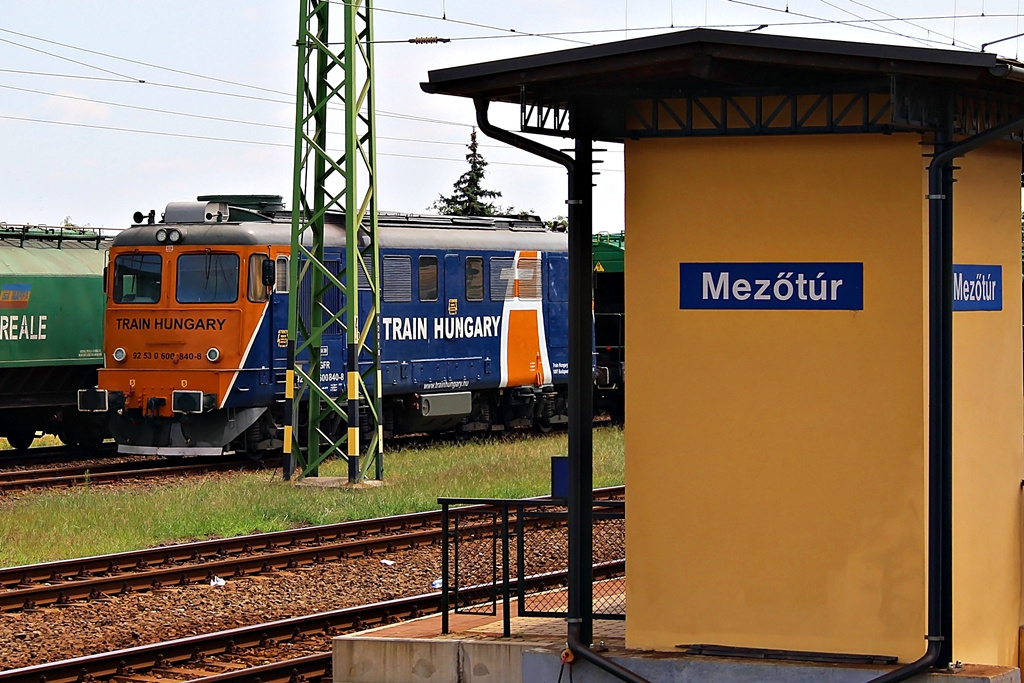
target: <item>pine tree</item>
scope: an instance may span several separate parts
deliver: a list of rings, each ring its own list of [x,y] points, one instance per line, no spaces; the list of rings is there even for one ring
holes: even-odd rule
[[[483,189],[482,185],[487,163],[478,150],[477,134],[475,128],[471,131],[471,141],[468,146],[469,152],[465,157],[470,167],[454,184],[452,196],[441,195],[438,200],[433,203],[430,208],[443,215],[482,216],[501,215],[504,211],[491,200],[501,197],[501,192]]]

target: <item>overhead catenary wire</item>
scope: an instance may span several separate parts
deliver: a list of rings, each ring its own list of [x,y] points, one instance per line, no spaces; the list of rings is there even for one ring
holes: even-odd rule
[[[61,93],[50,92],[8,85],[0,83],[0,89],[10,90],[84,102],[101,105],[176,116],[230,123],[279,129],[294,130],[293,126],[289,126],[206,115],[174,111],[165,109],[100,100],[87,97]]]
[[[1013,35],[995,40],[984,43],[980,46],[980,51],[984,51],[987,46],[995,44],[1009,40],[1019,38],[1024,36],[1024,33],[1018,33]]]
[[[885,17],[845,19],[829,19],[736,0],[725,0],[755,8],[803,17],[807,21],[763,22],[756,21],[736,23],[675,25],[674,18],[666,26],[661,24],[629,28],[630,33],[648,33],[697,28],[706,28],[726,30],[762,30],[766,28],[788,28],[832,25],[878,31],[924,44],[949,46],[952,36],[913,22],[951,20],[954,15],[919,15],[903,17],[892,15],[858,2],[854,4],[883,13]],[[571,31],[556,31],[539,34],[519,33],[500,35],[451,36],[437,41],[448,43],[468,41],[513,39],[518,38],[584,35],[597,35],[622,32],[621,28],[605,29],[583,29]],[[883,24],[893,22],[906,23],[920,30],[946,39],[946,41],[911,35],[887,28]],[[956,15],[960,19],[1020,18],[1020,12],[1014,13]],[[390,39],[386,40],[374,40],[373,44],[402,44],[413,43],[415,39]],[[874,30],[864,24],[878,26]]]
[[[214,116],[122,103],[101,100],[64,93],[51,92],[0,84],[0,89],[5,89],[47,96],[115,107],[183,117],[284,130],[294,130],[294,126]],[[403,138],[384,136],[376,136],[380,139],[429,144],[441,144],[465,146],[467,143],[411,138]],[[504,145],[495,145],[483,144],[479,146],[497,149],[505,149]]]
[[[75,78],[85,78],[91,80],[105,80],[146,84],[158,87],[273,103],[290,105],[292,100],[281,100],[160,82],[148,81],[35,48],[12,41],[0,38],[1,41],[26,49],[35,51],[118,76],[120,79],[103,79],[65,74],[44,74],[40,72],[26,72],[15,70],[0,69],[0,72],[13,73],[28,73],[58,77]],[[21,32],[0,28],[0,32],[3,32],[46,43],[103,57],[198,78],[290,97],[287,92],[160,65],[127,58],[44,38]],[[826,1],[821,0],[826,4],[857,17],[857,21],[843,20],[830,20],[799,13],[791,13],[787,5],[785,12],[813,20],[809,22],[796,22],[800,24],[817,23],[856,25],[858,21],[876,25],[882,23],[886,19],[866,19]],[[378,109],[377,114],[384,117],[393,117],[406,120],[445,125],[472,126],[467,124],[393,112]],[[444,18],[445,21],[487,28],[493,30],[506,31],[513,35],[507,37],[545,37],[557,35],[555,33],[544,34],[519,32],[514,29],[504,29],[475,22],[466,22]],[[944,18],[940,17],[901,18],[885,13],[888,20],[908,22]],[[389,12],[438,20],[438,17],[429,15],[377,8],[375,11]],[[907,35],[887,28],[885,32],[919,42],[938,42]],[[767,10],[778,11],[777,9],[739,0],[728,1]],[[488,38],[488,36],[472,36],[453,39],[458,40],[471,40]],[[847,0],[854,4],[876,11],[880,11],[856,0]],[[670,27],[649,27],[633,29],[639,31],[651,31]],[[593,33],[601,31],[579,31],[577,32],[563,32],[559,35]],[[757,30],[769,26],[764,24],[759,24]],[[915,28],[930,30],[912,23]],[[793,25],[793,21],[777,25]],[[620,29],[607,29],[607,31],[617,31]],[[1016,16],[1019,22],[1019,12]]]
[[[878,13],[883,15],[888,19],[905,23],[917,29],[930,33],[945,37],[944,35],[927,27],[921,25],[913,22],[921,20],[919,19],[910,17],[904,18],[899,17],[876,7],[874,7],[858,0],[846,0],[847,2]],[[983,5],[981,16],[984,17],[984,7]]]
[[[520,31],[513,28],[500,27],[476,22],[448,18],[444,9],[441,17],[427,14],[382,8],[378,6],[373,8],[374,13],[386,13],[426,19],[490,30],[532,37],[546,38],[586,45],[591,44],[584,41],[575,40],[548,33],[539,33]],[[350,5],[342,0],[329,0],[330,4],[345,6]]]
[[[281,100],[195,88],[184,86],[146,81],[146,85],[203,93],[270,103],[294,106],[294,101]],[[473,128],[472,124],[433,118],[377,109],[378,116],[443,125],[449,125],[469,128]],[[79,79],[118,83],[134,83],[120,79],[66,74],[6,69],[0,68],[0,73],[20,74],[73,79]],[[339,109],[332,106],[333,111]]]
[[[293,101],[208,89],[154,81],[138,78],[35,48],[0,37],[0,41],[25,49],[34,51],[117,76],[113,78],[67,74],[46,74],[42,72],[27,72],[0,68],[0,72],[11,73],[29,73],[38,75],[151,85],[155,87],[168,88],[201,93],[260,101],[291,106]],[[0,32],[7,33],[61,47],[151,68],[159,69],[192,77],[275,94],[291,95],[287,92],[231,80],[122,57],[108,53],[81,47],[8,29],[0,28]],[[230,118],[170,111],[153,107],[146,107],[77,97],[58,93],[49,93],[50,96],[62,97],[139,110],[229,123],[286,129],[291,127]],[[886,20],[861,17],[826,0],[820,0],[825,4],[856,17],[857,21],[843,20],[830,20],[799,13],[791,14],[812,20],[807,22],[796,22],[802,25],[813,23],[845,24],[852,25],[862,21],[873,25]],[[471,124],[448,121],[415,115],[378,110],[379,116],[437,124],[471,127]],[[490,30],[505,31],[511,35],[506,37],[541,37],[554,34],[527,33],[474,22],[449,19],[445,16],[444,21],[486,28]],[[901,18],[883,12],[888,20],[904,22],[941,19],[941,16],[914,18]],[[439,20],[436,16],[379,8],[375,10]],[[769,10],[780,11],[775,8],[760,6],[753,3],[739,0],[728,1]],[[41,91],[11,86],[0,85],[0,87],[34,93],[45,94]],[[618,31],[622,29],[608,29],[595,31],[561,32],[568,34],[578,34],[608,31]],[[409,138],[396,139],[406,142],[446,143],[439,141],[428,141]],[[849,2],[874,11],[880,11],[856,0],[848,0]],[[888,33],[916,40],[920,39],[888,29]],[[654,30],[667,27],[632,28],[637,31]],[[488,36],[474,36],[455,39],[482,39]],[[208,139],[230,139],[213,136],[196,136]],[[163,131],[148,131],[152,134],[161,135]],[[761,29],[766,24],[760,24],[756,29]],[[917,28],[926,29],[915,24],[910,24]],[[991,18],[1002,15],[987,15]],[[786,26],[794,22],[785,22]]]
[[[56,55],[52,56],[84,66],[116,75],[121,78],[112,78],[4,69],[0,69],[0,72],[90,80],[142,84],[158,87],[193,92],[293,106],[294,93],[220,78],[126,58],[32,35],[0,28],[0,32],[5,32],[51,44],[108,58],[189,76],[195,78],[228,84],[284,96],[290,99],[277,99],[181,85],[134,78],[98,66]],[[448,121],[378,109],[376,113],[381,116],[446,125],[454,125],[472,128],[471,124]],[[26,49],[51,55],[51,53],[0,38],[0,42],[5,42]]]
[[[827,0],[818,0],[823,4],[839,11],[844,12],[854,17],[859,20],[870,23],[877,26],[881,30],[886,33],[907,38],[923,45],[927,45],[928,41],[917,37],[904,34],[890,27],[877,24],[874,20],[863,17],[851,11],[841,7]]]
[[[295,104],[294,93],[290,92],[290,88],[277,89],[230,79],[231,75],[242,79],[251,78],[256,81],[271,85],[280,84],[289,86],[283,79],[270,80],[269,76],[262,74],[258,75],[251,67],[248,74],[244,70],[230,71],[226,64],[211,61],[191,63],[178,58],[169,59],[144,51],[133,51],[129,53],[157,60],[166,59],[170,62],[184,66],[197,68],[201,71],[207,68],[229,78],[223,78],[131,59],[82,47],[81,48],[45,38],[37,38],[3,28],[0,37],[13,37],[19,42],[32,44],[31,39],[45,41],[52,51],[65,53],[81,59],[83,63],[92,62],[100,67],[107,66],[109,73],[93,70],[91,76],[67,74],[51,74],[44,76],[36,72],[31,75],[14,76],[19,73],[29,73],[6,69],[0,69],[0,73],[9,73],[12,77],[2,79],[16,85],[24,84],[29,86],[42,85],[42,89],[58,90],[66,89],[106,95],[109,100],[121,100],[147,106],[138,107],[138,111],[150,111],[156,114],[165,113],[170,115],[186,117],[193,116],[198,120],[217,122],[206,125],[189,125],[169,120],[158,121],[149,116],[133,115],[123,113],[111,112],[112,120],[91,119],[101,124],[118,124],[125,125],[129,132],[122,133],[117,139],[119,143],[123,139],[140,146],[147,143],[144,138],[131,138],[130,135],[166,135],[168,140],[174,137],[189,137],[172,132],[176,129],[186,132],[193,130],[204,135],[196,135],[200,139],[212,141],[204,147],[214,150],[240,150],[245,148],[237,147],[218,147],[214,141],[226,138],[238,140],[227,144],[243,144],[264,145],[268,144],[258,140],[247,141],[248,138],[260,138],[289,140],[277,133],[255,133],[251,130],[234,127],[245,125],[258,127],[264,131],[271,128],[282,131],[294,127],[286,125],[278,127],[277,122],[287,123],[288,119],[276,109],[269,108],[256,103],[265,102],[274,107],[278,105],[294,108]],[[949,28],[948,5],[933,7],[938,10],[934,16],[912,17],[898,17],[890,15],[884,18],[873,18],[874,14],[868,10],[874,9],[854,0],[846,0],[853,3],[849,7],[857,11],[853,4],[865,8],[863,19],[857,19],[810,5],[804,3],[803,8],[810,7],[812,15],[815,9],[825,17],[832,15],[838,16],[838,21],[793,13],[782,17],[751,11],[736,18],[748,18],[754,16],[762,16],[767,22],[752,20],[748,23],[729,24],[722,22],[710,28],[747,28],[767,24],[768,31],[778,27],[816,26],[821,25],[854,26],[861,25],[875,29],[887,26],[897,27],[899,31],[905,31],[905,34],[889,31],[892,35],[903,36],[908,40],[917,40],[913,35],[919,32],[932,31],[928,26],[935,26],[940,30],[933,32],[931,44],[939,44],[943,37],[944,30]],[[453,41],[505,40],[512,38],[532,38],[536,39],[560,37],[565,38],[579,37],[578,43],[585,44],[585,40],[601,41],[617,39],[613,34],[622,32],[621,24],[618,28],[569,31],[555,31],[531,34],[513,29],[503,29],[498,26],[488,26],[488,21],[493,15],[478,15],[484,18],[484,22],[475,31],[473,22],[460,22],[446,16],[446,12],[442,11],[442,17],[434,16],[420,21],[415,19],[402,22],[396,18],[392,22],[409,26],[411,35],[414,26],[430,26],[430,33],[474,33],[482,35],[450,36]],[[446,137],[459,138],[458,134],[448,135],[442,130],[432,130],[429,125],[454,125],[462,127],[471,127],[470,123],[462,123],[421,116],[414,113],[405,114],[393,111],[378,110],[376,115],[393,120],[404,120],[414,122],[422,122],[427,125],[420,127],[411,125],[407,127],[412,135],[407,138],[394,138],[395,143],[410,143],[390,145],[386,136],[377,136],[381,143],[377,150],[383,149],[419,151],[427,152],[422,156],[413,154],[407,155],[379,152],[384,156],[418,158],[450,162],[457,164],[462,162],[461,156],[451,149],[437,148],[437,144],[462,145],[456,142],[446,143],[439,140],[430,140],[416,141],[412,139],[420,135],[427,137],[436,132],[441,133],[436,137]],[[144,83],[167,91],[165,95],[156,90],[146,91],[138,87],[129,91],[108,87],[109,93],[103,93],[101,84],[94,87],[86,85],[80,86],[70,80],[86,83],[93,81],[97,83],[112,82],[126,83],[139,86],[143,85],[131,78],[136,75],[147,79],[151,76],[155,77],[154,82]],[[645,31],[655,32],[659,31],[676,30],[687,27],[675,25],[673,13],[667,26],[656,25],[660,17],[654,15],[648,27],[629,26],[630,35],[639,35]],[[50,66],[53,71],[65,70],[70,71],[85,71],[85,66],[70,66],[70,61],[59,64],[52,62],[47,65],[47,60],[41,56],[24,55],[25,64],[31,66],[37,64]],[[123,47],[112,47],[117,43],[99,42],[77,38],[78,33],[67,33],[67,37],[80,40],[87,45],[91,43],[103,49],[114,50],[127,49]],[[252,101],[254,105],[238,107],[239,111],[228,112],[234,102],[211,99],[218,96],[234,98],[239,102]],[[963,13],[956,13],[957,18],[961,21],[960,32],[957,36],[957,49],[963,47],[959,38],[971,38],[964,29],[963,23],[968,15]],[[997,18],[999,14],[985,15],[983,10],[981,15],[998,25],[1002,20],[1004,28],[1008,28],[1009,20]],[[8,99],[9,104],[4,107],[11,114],[23,114],[24,110],[15,109],[17,100]],[[415,6],[411,9],[428,9],[436,15],[437,3],[433,2]],[[197,114],[190,114],[184,111],[176,112],[161,110],[160,106],[166,103],[172,109],[195,110]],[[47,116],[43,108],[27,110],[30,112],[37,112],[45,118],[58,119],[65,118],[54,115]],[[394,100],[396,106],[417,112],[416,108],[403,101]],[[760,2],[765,5],[774,4],[781,7],[779,0],[753,0],[749,4]],[[0,49],[9,54],[13,54],[18,49],[13,45],[6,47],[0,44]],[[506,164],[488,159],[489,163],[499,166],[527,166],[530,164]],[[417,142],[436,144],[433,148],[422,148],[411,147]],[[1005,17],[1013,17],[1019,22],[1020,13],[1013,14],[1011,4]],[[209,97],[198,96],[190,98],[185,92],[209,93]],[[411,46],[385,49],[391,52],[397,52],[401,50],[411,50],[415,47]],[[547,49],[561,49],[570,45],[560,46],[549,41]],[[994,3],[989,3],[988,10],[1003,9]],[[404,14],[416,16],[415,12],[401,12],[395,9],[394,14]],[[261,119],[263,123],[242,121],[247,118]],[[14,66],[12,60],[5,58],[3,66]],[[93,101],[110,106],[122,106],[113,102],[105,103],[98,100]],[[69,125],[67,121],[76,121],[73,117],[64,121],[54,122],[63,125]],[[421,46],[425,49],[445,49],[440,46]],[[723,13],[716,12],[716,21],[726,17]],[[386,12],[385,8],[375,7],[375,11],[379,14]],[[54,33],[53,38],[66,37],[51,30],[46,33]],[[42,129],[43,134],[51,134],[54,130],[51,124],[50,130]],[[638,11],[635,21],[645,23]],[[69,79],[68,83],[59,84],[58,78]],[[452,118],[459,118],[458,111],[453,109]],[[889,38],[882,37],[875,39],[869,39],[889,42]],[[508,24],[519,23],[520,19],[510,19]],[[215,116],[222,111],[228,113],[227,117]],[[29,132],[26,126],[20,124],[16,127]],[[190,101],[197,103],[193,106],[180,103]],[[396,132],[403,126],[392,124]],[[430,113],[430,109],[424,107],[421,113]],[[68,50],[81,50],[80,54],[72,53]],[[691,18],[681,14],[681,21]],[[424,35],[427,31],[422,29],[417,35]],[[808,35],[814,33],[814,28],[807,30]],[[116,63],[105,61],[109,59],[120,60]],[[446,21],[443,26],[436,23],[440,20]],[[445,154],[459,158],[443,158]],[[1002,34],[1010,33],[1013,29],[1002,31]],[[284,149],[291,146],[273,145]],[[869,4],[879,0],[865,0]],[[921,25],[908,24],[911,20]],[[466,28],[460,29],[455,27],[460,24]],[[982,27],[988,27],[989,23],[985,21]],[[161,73],[155,73],[153,69],[160,69]],[[41,132],[37,129],[31,133],[38,134]],[[102,136],[109,139],[114,134]],[[799,4],[793,3],[794,8],[799,8]],[[942,25],[937,24],[941,20],[946,20]],[[832,0],[841,4],[844,0]],[[492,31],[495,35],[483,35]],[[223,138],[216,135],[224,132]],[[894,14],[902,10],[891,10]],[[88,122],[90,118],[79,119]],[[262,154],[269,154],[272,152],[263,151]],[[46,77],[54,80],[43,81]],[[331,19],[341,19],[340,15]],[[670,12],[674,12],[674,8],[670,7]],[[519,45],[513,49],[522,49]],[[203,79],[204,82],[191,79]],[[54,92],[53,96],[62,96]],[[442,114],[446,119],[449,114]],[[453,12],[457,13],[454,4]],[[437,156],[426,156],[437,153]],[[944,45],[950,44],[948,39]],[[167,76],[168,72],[175,75]],[[903,25],[895,22],[905,22]],[[901,42],[902,39],[891,42]],[[693,19],[700,19],[694,15]],[[778,32],[785,32],[784,28]],[[170,102],[177,99],[177,103]],[[155,129],[150,131],[141,129]],[[178,96],[177,92],[184,93]],[[180,83],[187,85],[176,85]]]
[[[33,51],[116,76],[116,78],[0,69],[4,73],[37,75],[146,85],[292,106],[294,101],[180,85],[147,80],[23,44],[16,41],[0,38],[0,42]],[[824,4],[854,16],[855,20],[832,20],[796,12],[790,12],[787,5],[787,14],[810,20],[758,25],[758,29],[767,26],[783,26],[825,24],[856,26],[872,30],[879,30],[879,24],[889,21],[906,22],[920,30],[932,30],[909,22],[964,18],[971,16],[990,18],[1013,16],[1019,21],[1020,14],[993,14],[967,15],[959,14],[954,6],[953,17],[945,16],[899,17],[881,11],[857,0],[846,0],[853,4],[883,14],[886,18],[872,18],[862,17],[825,0],[821,0]],[[136,60],[4,28],[0,28],[1,32],[106,58],[233,86],[291,97],[288,92]],[[471,36],[455,37],[450,40],[474,40],[513,37],[564,37],[572,35],[595,34],[621,31],[621,28],[611,29],[583,30],[567,32],[530,33],[481,23],[451,19],[446,16],[439,17],[431,15],[377,7],[373,11],[398,14],[482,28],[504,33],[499,36]],[[122,106],[133,109],[228,123],[286,129],[291,127],[222,117],[176,112],[157,108],[122,104],[82,98],[50,92],[50,96],[65,97],[114,106]],[[472,127],[472,124],[449,121],[409,114],[377,110],[379,116],[436,124]],[[654,31],[674,28],[674,15],[669,26],[633,27],[629,31]],[[393,138],[398,141],[457,145],[462,143],[404,138]],[[734,3],[776,12],[781,10],[742,0],[727,0]],[[921,42],[931,42],[900,32],[885,28],[886,33]],[[184,136],[180,134],[161,131],[143,131],[135,129],[123,129],[127,131],[161,135]],[[11,86],[0,85],[4,88],[44,94],[40,91]],[[235,139],[196,135],[200,139],[235,141]],[[753,24],[729,24],[721,27],[749,26]],[[252,144],[275,144],[252,141]],[[337,0],[331,0],[335,4],[346,4]],[[68,126],[68,122],[53,122]],[[943,36],[938,32],[933,32],[938,36]],[[88,126],[93,124],[77,124]]]
[[[784,10],[760,4],[746,0],[725,0],[731,3],[771,12],[787,14],[813,20],[809,22],[786,22],[778,25],[782,26],[805,25],[812,23],[846,26],[883,33],[881,27],[865,26],[865,23],[872,24],[881,23],[885,21],[895,21],[895,19],[847,20],[834,20],[786,9]],[[894,34],[909,40],[915,40],[933,44],[948,46],[949,43],[929,38],[921,38],[902,33]],[[916,20],[928,20],[951,19],[951,15],[935,16],[900,18],[899,21]],[[955,47],[976,50],[977,46],[961,43]],[[987,14],[984,18],[990,18],[997,15]],[[998,15],[1008,17],[1013,15]],[[958,15],[960,19],[965,15]],[[983,15],[974,15],[980,17]]]
[[[102,130],[169,137],[272,147],[292,149],[294,145],[290,143],[278,143],[267,141],[252,140],[141,129],[74,122],[59,121],[35,118],[4,115],[0,115],[0,119],[72,127],[78,127]],[[378,156],[406,158],[465,163],[465,157],[458,158],[383,152],[377,151]],[[554,165],[520,163],[488,160],[488,165],[493,165],[550,169],[559,169]],[[604,169],[613,172],[622,172],[621,169]],[[448,144],[460,145],[463,143],[441,143]],[[340,151],[331,151],[335,153],[340,154]]]
[[[124,57],[48,39],[0,27],[0,32],[15,35],[45,43],[106,58],[151,68],[216,82],[278,94],[289,95],[290,93],[263,87],[197,73]]]
[[[65,61],[112,75],[117,76],[126,81],[142,83],[143,80],[108,69],[77,60],[51,52],[23,44],[4,38],[0,38],[0,42],[9,44],[20,48],[49,56],[59,60]]]

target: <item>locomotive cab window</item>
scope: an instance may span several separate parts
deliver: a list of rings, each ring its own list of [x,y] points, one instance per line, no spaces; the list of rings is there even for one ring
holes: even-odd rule
[[[263,273],[264,263],[270,260],[266,254],[252,254],[249,259],[248,286],[248,300],[255,302],[261,302],[266,301],[273,287],[263,284]]]
[[[484,298],[484,278],[483,257],[467,257],[465,263],[465,279],[466,301],[482,301]]]
[[[114,263],[114,276],[113,297],[114,303],[155,303],[160,300],[161,284],[161,256],[157,254],[145,254],[135,253],[118,255]]]
[[[419,301],[437,301],[438,297],[438,260],[436,256],[420,256],[418,265],[419,297]]]
[[[239,258],[237,254],[207,252],[199,254],[184,254],[178,257],[177,266],[177,284],[176,295],[178,303],[229,303],[237,300],[240,268]]]

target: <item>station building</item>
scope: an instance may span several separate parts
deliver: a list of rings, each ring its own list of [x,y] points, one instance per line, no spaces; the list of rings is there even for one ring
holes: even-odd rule
[[[575,337],[570,452],[576,506],[586,505],[589,486],[589,335],[582,330],[588,313],[593,144],[622,143],[625,151],[626,317],[627,649],[729,659],[748,656],[839,663],[891,662],[891,681],[958,662],[999,667],[998,680],[1019,680],[1021,606],[1021,488],[1024,475],[1020,261],[1021,129],[1024,125],[1024,68],[993,54],[771,36],[699,29],[431,72],[424,90],[473,98],[483,132],[559,162],[561,153],[497,128],[487,119],[491,101],[520,106],[520,131],[574,140],[569,191]],[[570,562],[586,580],[587,518],[570,510]],[[570,632],[590,637],[588,588],[570,584]]]

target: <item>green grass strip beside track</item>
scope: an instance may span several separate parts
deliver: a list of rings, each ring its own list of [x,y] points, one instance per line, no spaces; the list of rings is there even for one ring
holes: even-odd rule
[[[182,479],[153,486],[123,487],[87,486],[25,494],[0,500],[0,566],[10,566],[138,549],[168,543],[229,536],[436,509],[438,496],[520,498],[550,493],[550,457],[567,453],[567,436],[563,433],[534,438],[519,437],[450,443],[386,452],[385,486],[356,490],[296,486],[282,480],[280,470]],[[608,427],[594,430],[595,487],[624,484],[624,441],[622,429]],[[327,461],[320,469],[320,476],[346,476],[347,467],[344,461]]]

